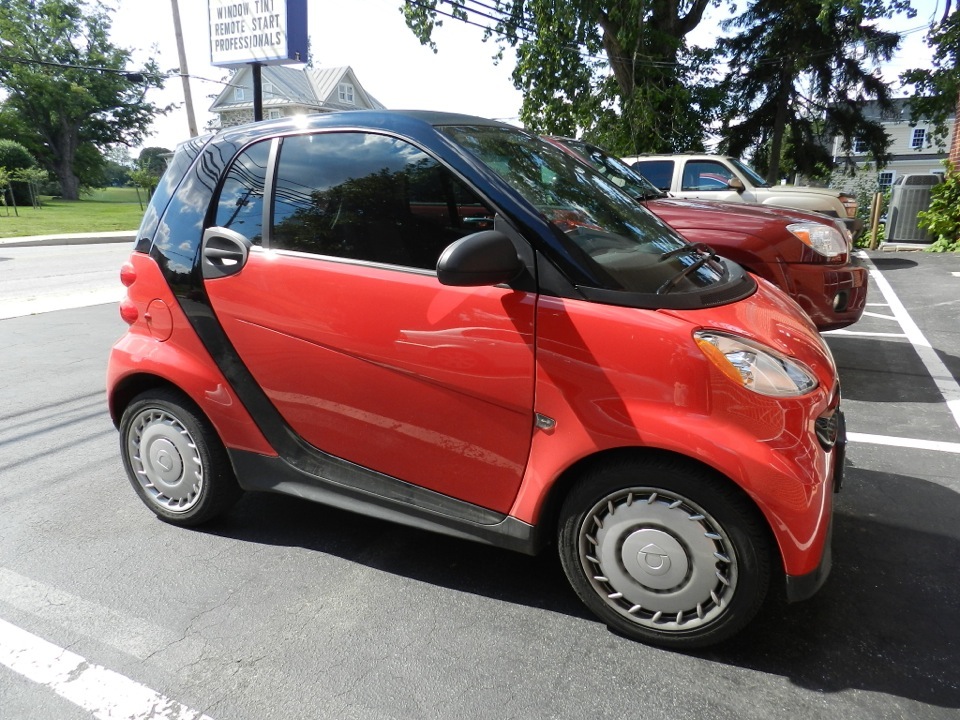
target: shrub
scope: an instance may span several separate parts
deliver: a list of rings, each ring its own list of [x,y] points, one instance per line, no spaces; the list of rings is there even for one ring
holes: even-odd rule
[[[918,225],[928,229],[935,239],[929,249],[934,252],[960,252],[960,173],[948,165],[945,181],[933,187],[931,191],[931,201],[928,210],[918,213]]]
[[[12,140],[0,139],[0,167],[4,167],[11,175],[11,180],[15,180],[10,185],[14,192],[17,205],[29,205],[32,201],[27,183],[17,182],[15,176],[16,171],[29,169],[37,164],[25,146]]]

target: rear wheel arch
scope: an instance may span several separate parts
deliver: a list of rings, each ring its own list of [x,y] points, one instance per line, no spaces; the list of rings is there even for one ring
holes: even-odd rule
[[[137,373],[124,378],[115,385],[111,390],[108,401],[108,406],[111,418],[115,427],[119,428],[120,422],[124,412],[134,398],[148,390],[163,388],[168,388],[173,391],[183,393],[183,390],[174,383],[160,376],[149,373]]]

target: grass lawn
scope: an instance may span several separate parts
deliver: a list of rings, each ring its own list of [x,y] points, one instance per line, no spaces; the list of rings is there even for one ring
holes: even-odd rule
[[[41,209],[35,209],[29,206],[16,208],[17,216],[13,208],[0,206],[0,237],[96,232],[101,231],[136,230],[144,213],[138,202],[135,188],[104,188],[82,195],[80,201],[66,201],[43,196]]]

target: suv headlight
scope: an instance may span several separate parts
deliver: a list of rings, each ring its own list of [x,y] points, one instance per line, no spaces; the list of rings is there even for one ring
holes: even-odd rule
[[[704,330],[693,333],[696,343],[709,360],[725,375],[745,388],[760,394],[775,397],[792,397],[806,394],[817,387],[818,382],[813,372],[800,363],[758,343],[732,335],[716,331]]]
[[[842,234],[833,226],[812,222],[807,223],[794,223],[787,226],[787,230],[817,253],[828,258],[833,258],[847,253],[847,244]]]

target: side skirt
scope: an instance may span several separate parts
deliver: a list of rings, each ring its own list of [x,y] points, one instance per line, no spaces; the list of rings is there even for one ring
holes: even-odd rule
[[[538,529],[511,516],[498,513],[422,488],[388,476],[380,475],[375,489],[368,484],[363,488],[315,475],[292,465],[280,457],[269,457],[245,451],[227,449],[239,483],[246,490],[277,492],[413,527],[532,555],[537,554],[543,545]]]

